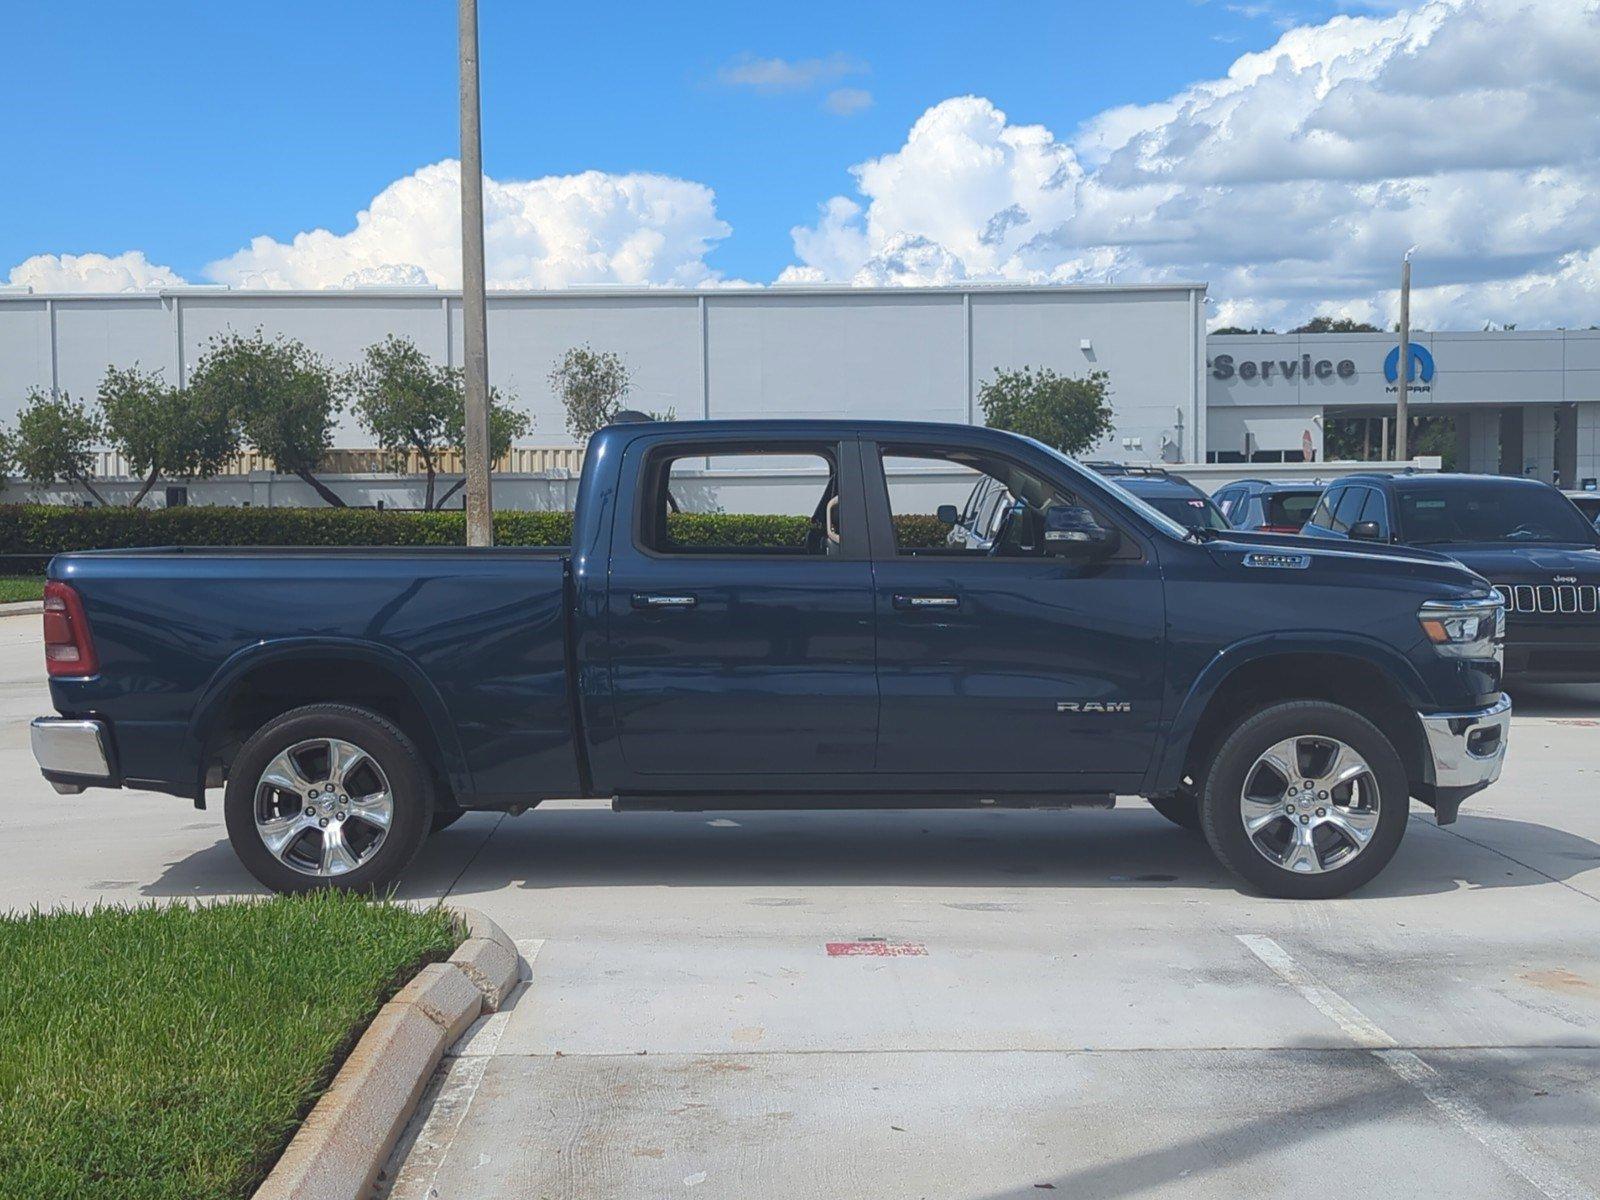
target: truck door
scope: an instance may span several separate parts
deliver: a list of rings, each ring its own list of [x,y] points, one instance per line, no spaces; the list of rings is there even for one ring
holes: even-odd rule
[[[853,441],[801,439],[752,445],[706,437],[634,442],[623,460],[607,592],[610,672],[616,734],[628,775],[659,777],[663,789],[690,786],[692,777],[797,775],[871,770],[876,743],[878,703],[874,656],[873,604],[858,451]]]
[[[1159,723],[1164,669],[1164,594],[1153,546],[1123,518],[1121,547],[1110,559],[1083,565],[1044,553],[1044,514],[1056,504],[1086,504],[1102,524],[1117,525],[1104,501],[1072,492],[1048,465],[955,446],[861,444],[871,522],[881,707],[877,771],[907,775],[970,776],[966,784],[1008,775],[1007,785],[1021,790],[1020,775],[1053,776],[1060,784],[1107,791],[1144,773]],[[946,527],[971,491],[998,487],[1005,494],[983,530]]]

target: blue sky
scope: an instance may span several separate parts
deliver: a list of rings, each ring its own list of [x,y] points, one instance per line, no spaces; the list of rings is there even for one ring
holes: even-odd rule
[[[1150,0],[1038,3],[563,5],[481,0],[491,285],[532,288],[584,284],[1071,282],[1181,278],[1210,283],[1214,322],[1284,322],[1326,308],[1384,321],[1399,253],[1418,242],[1418,312],[1439,327],[1501,321],[1590,324],[1600,320],[1600,115],[1598,0]],[[457,282],[454,3],[40,3],[0,0],[10,88],[22,116],[0,125],[0,155],[13,185],[0,190],[0,280],[40,290],[106,290],[212,280],[247,287]]]
[[[659,172],[708,183],[733,233],[711,254],[710,263],[732,276],[769,280],[792,259],[789,228],[814,219],[819,202],[849,186],[848,165],[897,145],[920,112],[942,99],[967,93],[988,96],[1013,116],[1064,133],[1107,106],[1162,98],[1194,79],[1221,73],[1241,50],[1270,45],[1284,14],[1247,16],[1226,5],[1167,0],[1133,3],[924,4],[542,4],[481,0],[485,167],[492,176],[522,178],[586,170]],[[283,238],[308,227],[344,228],[381,187],[418,166],[457,154],[455,5],[391,0],[383,3],[37,4],[8,0],[9,43],[28,52],[10,59],[11,93],[37,98],[32,118],[0,126],[0,153],[29,184],[0,193],[0,265],[43,252],[115,252],[134,246],[189,277],[258,233]],[[827,87],[764,91],[718,83],[720,70],[745,58],[852,59],[860,65],[832,82],[871,92],[871,107],[843,117],[823,108]]]

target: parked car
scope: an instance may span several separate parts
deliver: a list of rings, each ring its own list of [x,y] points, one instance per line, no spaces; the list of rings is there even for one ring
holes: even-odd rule
[[[1588,490],[1568,491],[1564,493],[1573,503],[1591,524],[1600,527],[1600,491]]]
[[[1234,529],[1280,534],[1297,534],[1313,511],[1326,486],[1318,482],[1247,479],[1226,485],[1213,493],[1212,498]]]
[[[1229,522],[1209,496],[1182,476],[1159,468],[1131,468],[1116,464],[1089,463],[1085,464],[1185,527],[1224,531],[1230,528]]]
[[[960,509],[942,505],[937,514],[940,521],[950,527],[947,539],[948,546],[986,552],[992,548],[1003,523],[1014,510],[1016,500],[1003,480],[985,474],[977,478]]]
[[[253,875],[277,890],[385,887],[403,872],[428,834],[468,810],[520,811],[551,797],[609,797],[618,810],[1110,805],[1116,795],[1144,797],[1175,823],[1201,830],[1225,866],[1267,894],[1303,898],[1340,896],[1374,877],[1396,852],[1415,796],[1449,824],[1462,801],[1499,777],[1512,707],[1500,690],[1499,599],[1479,576],[1440,554],[1375,545],[1353,554],[1310,539],[1191,529],[1037,442],[986,428],[889,422],[736,421],[611,424],[590,440],[569,548],[170,548],[70,553],[51,561],[43,622],[54,715],[33,722],[34,755],[59,792],[121,786],[171,793],[202,805],[219,785],[230,841]],[[795,513],[738,527],[691,512],[707,461],[730,455],[744,467],[772,456]],[[938,532],[939,486],[967,496],[975,473],[993,478],[1010,497],[986,547],[948,542]]]
[[[1600,680],[1600,613],[1596,595],[1600,582],[1600,534],[1552,485],[1532,480],[1498,476],[1454,474],[1349,475],[1331,485],[1304,532],[1308,536],[1425,547],[1446,553],[1490,580],[1507,603],[1505,663],[1507,674],[1555,679]]]

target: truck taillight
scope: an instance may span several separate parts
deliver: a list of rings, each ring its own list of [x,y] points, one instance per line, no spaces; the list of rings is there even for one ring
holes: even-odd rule
[[[69,584],[53,580],[46,583],[44,593],[44,641],[47,672],[50,676],[88,676],[98,673],[99,665],[81,598]]]

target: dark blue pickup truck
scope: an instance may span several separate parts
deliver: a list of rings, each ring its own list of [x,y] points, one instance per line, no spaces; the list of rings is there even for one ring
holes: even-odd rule
[[[1499,776],[1511,710],[1500,688],[1503,603],[1479,575],[1432,552],[1187,528],[1037,442],[984,428],[904,423],[773,421],[610,425],[588,445],[569,548],[376,550],[162,548],[60,555],[50,566],[44,637],[56,716],[34,722],[34,754],[60,792],[121,785],[193,798],[222,785],[229,837],[247,868],[273,889],[382,886],[403,871],[429,833],[471,809],[520,811],[550,797],[611,797],[617,809],[1109,805],[1116,795],[1144,797],[1177,824],[1202,830],[1221,862],[1262,891],[1288,897],[1336,897],[1374,877],[1396,852],[1414,795],[1451,822],[1461,801]],[[990,533],[979,542],[953,534],[956,505],[987,477],[1003,492]],[[756,505],[752,480],[782,487]]]

